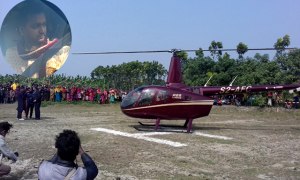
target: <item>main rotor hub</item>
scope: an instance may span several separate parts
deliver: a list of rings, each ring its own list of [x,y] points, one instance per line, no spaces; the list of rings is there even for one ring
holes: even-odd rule
[[[168,51],[171,53],[173,53],[173,57],[177,57],[177,53],[182,51],[180,50],[182,49],[175,49],[175,48]]]

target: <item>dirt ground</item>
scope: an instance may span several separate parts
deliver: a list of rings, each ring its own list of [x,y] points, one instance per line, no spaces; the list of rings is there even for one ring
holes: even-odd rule
[[[209,116],[203,118],[195,119],[192,128],[194,132],[227,137],[232,139],[221,139],[203,136],[193,133],[189,134],[185,133],[155,134],[147,137],[180,143],[186,145],[181,147],[174,147],[170,145],[127,136],[117,135],[105,132],[91,130],[91,128],[103,128],[132,134],[145,133],[135,130],[133,126],[141,127],[138,123],[139,121],[154,124],[154,120],[133,119],[122,114],[119,104],[98,105],[94,104],[87,105],[57,104],[41,108],[41,121],[30,120],[20,121],[16,119],[17,113],[16,104],[0,104],[0,121],[6,121],[13,123],[14,127],[6,138],[7,143],[11,150],[20,152],[20,160],[15,163],[3,159],[3,164],[9,164],[12,168],[11,175],[1,178],[5,180],[20,179],[37,179],[37,171],[40,163],[51,158],[56,151],[54,144],[55,136],[64,129],[72,129],[79,133],[83,148],[93,159],[98,167],[99,173],[96,179],[210,179],[300,179],[300,110],[289,110],[273,108],[262,109],[255,107],[246,107],[224,106],[218,107],[214,106]],[[183,125],[184,121],[170,121],[162,120],[161,124]],[[77,157],[78,164],[82,165],[81,158]]]

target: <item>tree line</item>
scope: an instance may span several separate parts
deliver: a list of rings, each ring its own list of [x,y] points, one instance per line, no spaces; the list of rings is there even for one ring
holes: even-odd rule
[[[254,57],[243,57],[248,49],[247,45],[240,43],[237,47],[237,52],[240,56],[236,59],[232,58],[226,53],[222,56],[222,49],[223,47],[222,42],[215,42],[214,40],[209,48],[211,51],[211,56],[205,56],[201,48],[196,53],[196,57],[192,58],[188,58],[186,52],[181,52],[179,55],[181,58],[183,81],[188,86],[203,86],[211,76],[213,76],[207,85],[214,86],[229,85],[234,78],[238,76],[234,82],[237,85],[258,85],[281,84],[297,84],[300,79],[300,49],[295,49],[286,53],[285,49],[290,44],[289,35],[287,35],[278,39],[274,46],[277,50],[275,57],[271,60],[268,54],[262,54],[256,53]]]
[[[248,49],[247,45],[240,43],[237,46],[237,52],[240,56],[236,59],[232,58],[227,53],[223,54],[222,50],[223,46],[222,42],[213,41],[209,47],[210,52],[210,56],[205,56],[201,48],[196,53],[196,57],[192,58],[188,56],[186,52],[179,52],[177,55],[181,57],[182,73],[184,83],[188,86],[203,86],[210,77],[213,76],[207,85],[212,86],[229,85],[232,80],[238,76],[233,84],[240,85],[257,85],[280,84],[297,84],[300,78],[300,49],[296,49],[292,51],[286,52],[285,48],[289,46],[291,38],[287,35],[275,41],[274,46],[277,50],[275,57],[271,59],[267,53],[262,55],[258,53],[253,57],[243,57]],[[20,84],[27,85],[31,83],[39,84],[69,86],[103,88],[113,88],[125,91],[130,91],[138,87],[145,85],[164,85],[168,71],[157,61],[148,62],[150,61],[140,62],[137,60],[131,62],[115,65],[103,67],[99,66],[92,71],[90,77],[78,75],[74,77],[63,74],[54,74],[45,78],[37,79],[26,78],[19,75],[10,75],[0,76],[0,84],[4,84],[8,82],[17,80]]]

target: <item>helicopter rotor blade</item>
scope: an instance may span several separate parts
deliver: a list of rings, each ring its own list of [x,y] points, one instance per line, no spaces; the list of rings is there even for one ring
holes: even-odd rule
[[[187,52],[205,51],[237,51],[237,49],[226,49],[208,50],[189,50],[171,49],[173,50],[169,50],[151,51],[137,51],[113,52],[91,52],[75,53],[71,53],[75,55],[86,54],[122,54],[139,53],[158,53],[169,52],[167,53],[180,52],[184,51]],[[248,51],[251,50],[279,50],[281,49],[271,48],[256,48],[254,49],[247,49]],[[285,48],[282,50],[294,50],[294,48]]]

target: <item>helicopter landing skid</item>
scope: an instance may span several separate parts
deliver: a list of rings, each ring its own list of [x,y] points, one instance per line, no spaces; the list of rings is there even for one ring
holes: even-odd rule
[[[186,132],[189,133],[191,130],[192,123],[193,119],[187,119],[185,122],[184,126],[170,125],[159,125],[160,121],[159,117],[156,122],[156,124],[144,124],[140,122],[138,123],[143,126],[147,126],[154,127],[154,130],[147,130],[145,131],[149,131],[153,132],[152,131],[154,132],[159,130],[157,129],[164,129],[168,128],[170,129],[175,127],[176,128],[184,128],[188,127],[187,128]],[[184,132],[183,130],[182,130],[177,130],[175,131]],[[171,130],[172,132],[175,130]],[[134,128],[137,129],[138,131],[138,128]]]
[[[137,131],[150,132],[163,132],[178,133],[191,133],[193,132],[188,132],[185,130],[177,130],[173,129],[175,130],[169,129],[165,129],[165,128],[163,129],[159,128],[158,130],[148,129],[144,129],[136,127],[134,127]]]
[[[188,126],[184,126],[172,125],[159,125],[159,127],[176,127],[181,128],[185,128]],[[154,127],[156,125],[154,124],[145,124],[141,122],[137,122],[141,125],[144,126],[150,126]]]

